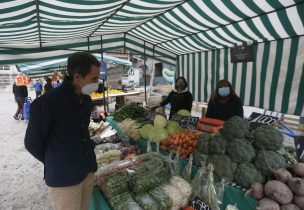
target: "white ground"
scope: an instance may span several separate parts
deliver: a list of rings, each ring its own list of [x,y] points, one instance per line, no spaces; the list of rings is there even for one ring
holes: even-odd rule
[[[17,107],[10,87],[7,89],[0,89],[0,169],[0,210],[47,210],[51,209],[50,204],[48,199],[47,188],[43,179],[43,165],[29,154],[24,147],[24,136],[27,125],[22,121],[16,121],[13,117]],[[34,96],[34,93],[30,91],[30,96]]]

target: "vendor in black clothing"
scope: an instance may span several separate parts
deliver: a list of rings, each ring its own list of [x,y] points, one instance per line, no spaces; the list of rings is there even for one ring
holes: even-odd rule
[[[171,119],[173,113],[177,113],[179,110],[184,109],[189,110],[187,111],[191,112],[193,99],[192,95],[187,88],[187,82],[185,78],[183,77],[178,77],[175,82],[175,90],[171,91],[171,92],[168,96],[161,104],[161,106],[163,106],[169,103],[171,103],[170,117],[169,118]]]
[[[225,121],[229,119],[230,117],[235,116],[239,116],[243,119],[243,108],[242,103],[239,98],[236,94],[230,82],[226,80],[220,80],[217,84],[216,88],[208,104],[208,108],[206,113],[206,117],[219,119]]]
[[[44,91],[45,93],[52,89],[53,89],[52,82],[50,78],[47,78],[46,81],[46,83],[44,87]]]

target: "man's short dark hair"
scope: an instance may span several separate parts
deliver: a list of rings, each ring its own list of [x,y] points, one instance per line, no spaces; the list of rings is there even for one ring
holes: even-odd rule
[[[85,52],[76,52],[69,56],[67,64],[67,68],[68,74],[70,78],[73,78],[75,73],[78,73],[84,77],[88,74],[89,74],[91,66],[94,65],[100,67],[100,63],[97,59],[96,57],[89,53]]]

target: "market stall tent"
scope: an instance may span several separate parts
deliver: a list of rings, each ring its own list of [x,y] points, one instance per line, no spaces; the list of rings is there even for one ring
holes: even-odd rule
[[[255,106],[280,112],[298,115],[304,115],[304,75],[303,71],[304,61],[304,0],[298,0],[182,0],[96,0],[92,1],[76,0],[18,0],[14,1],[0,1],[0,64],[6,64],[27,63],[49,59],[57,59],[65,57],[75,51],[88,51],[96,53],[100,53],[119,48],[124,48],[177,66],[179,75],[185,76],[190,84],[190,90],[197,101],[207,101],[211,95],[217,81],[223,78],[230,80],[243,101],[245,105]],[[253,44],[254,57],[252,62],[230,63],[230,47]]]
[[[39,62],[30,63],[22,64],[18,64],[16,65],[19,71],[32,78],[35,78],[52,75],[55,70],[57,71],[57,72],[61,70],[61,69],[66,70],[67,61],[67,57],[60,59],[50,60]],[[122,59],[107,55],[102,54],[102,58],[100,54],[94,54],[94,56],[99,60],[103,59],[102,60],[106,63],[109,63],[115,66],[121,65],[125,65],[128,69],[132,69],[132,62]]]

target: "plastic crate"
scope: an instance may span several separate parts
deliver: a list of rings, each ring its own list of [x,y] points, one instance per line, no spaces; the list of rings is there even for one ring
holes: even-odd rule
[[[217,131],[218,129],[223,128],[224,122],[224,121],[216,119],[204,117],[200,119],[197,128],[198,130],[210,133],[213,133]]]

